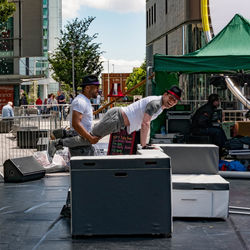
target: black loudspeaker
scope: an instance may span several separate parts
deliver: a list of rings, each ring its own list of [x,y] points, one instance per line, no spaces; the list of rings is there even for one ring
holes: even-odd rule
[[[3,165],[4,167],[4,181],[7,182],[22,182],[32,180],[39,179],[45,176],[45,170],[37,161],[33,156],[28,156],[30,157],[15,158],[6,160]]]

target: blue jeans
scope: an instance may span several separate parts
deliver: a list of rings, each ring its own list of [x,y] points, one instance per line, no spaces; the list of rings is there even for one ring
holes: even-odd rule
[[[207,135],[212,137],[212,141],[213,143],[221,148],[225,145],[225,143],[227,140],[227,138],[224,131],[221,127],[210,127],[208,128],[204,128],[200,129],[200,134],[203,135]]]
[[[103,137],[112,133],[115,133],[120,131],[125,128],[123,118],[121,113],[121,109],[117,107],[111,109],[107,112],[105,114],[100,121],[96,124],[94,126],[91,132],[94,136]],[[73,136],[72,138],[72,134],[68,134],[65,139],[62,140],[63,146],[65,146],[71,148],[82,146],[87,146],[91,145],[89,141],[86,139],[78,135],[79,136]]]

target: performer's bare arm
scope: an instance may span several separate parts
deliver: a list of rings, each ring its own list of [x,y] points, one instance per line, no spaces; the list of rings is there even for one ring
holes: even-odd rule
[[[73,109],[72,116],[72,126],[78,133],[80,135],[84,138],[85,138],[92,144],[96,144],[100,139],[99,137],[91,135],[82,125],[81,122],[83,116],[84,115],[80,113],[74,110]]]

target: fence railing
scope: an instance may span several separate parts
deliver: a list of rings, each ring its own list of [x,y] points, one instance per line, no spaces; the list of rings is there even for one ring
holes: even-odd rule
[[[248,111],[249,110],[223,110],[223,121],[232,121],[230,122],[237,121],[249,121],[249,117],[246,116],[246,115]]]
[[[61,121],[69,121],[70,119],[70,111],[71,105],[69,104],[50,104],[46,105],[22,105],[19,107],[14,107],[14,112],[15,116],[21,116],[40,115],[47,115],[51,114],[53,115],[57,115]],[[95,111],[101,106],[97,104],[92,104],[92,108],[94,112]],[[98,114],[94,116],[94,119],[99,119],[99,114]],[[106,112],[106,110],[104,110],[99,113],[102,114]]]
[[[36,151],[47,150],[48,139],[52,130],[63,126],[58,116],[52,115],[36,115],[34,116],[18,116],[11,118],[1,118],[0,121],[0,166],[2,166],[5,160],[12,158],[17,158],[21,157],[30,156]]]

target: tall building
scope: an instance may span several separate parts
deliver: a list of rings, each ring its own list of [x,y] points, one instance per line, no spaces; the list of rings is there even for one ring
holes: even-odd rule
[[[153,66],[153,55],[157,53],[168,55],[183,55],[194,51],[204,46],[205,44],[205,39],[202,27],[200,4],[200,0],[146,0],[146,55],[147,67]],[[211,88],[207,82],[207,78],[206,75],[200,75],[183,75],[181,78],[182,87],[183,87],[186,100],[205,100]]]
[[[62,0],[43,0],[43,26],[42,24],[43,32],[43,57],[23,58],[21,59],[20,68],[20,73],[28,75],[32,74],[35,75],[45,75],[46,78],[41,80],[37,81],[38,87],[38,93],[42,99],[46,98],[47,94],[52,92],[56,93],[59,88],[59,84],[53,80],[51,76],[51,72],[49,69],[48,54],[56,49],[58,42],[59,37],[60,39],[60,31],[62,28]],[[22,85],[32,85],[34,82],[27,82]]]
[[[19,71],[19,63],[21,57],[37,57],[42,56],[42,0],[15,0],[16,10],[13,17],[9,18],[7,22],[0,24],[0,108],[9,101],[13,101],[15,106],[19,106],[19,96],[20,84],[26,79],[33,77],[33,76],[22,75]]]

